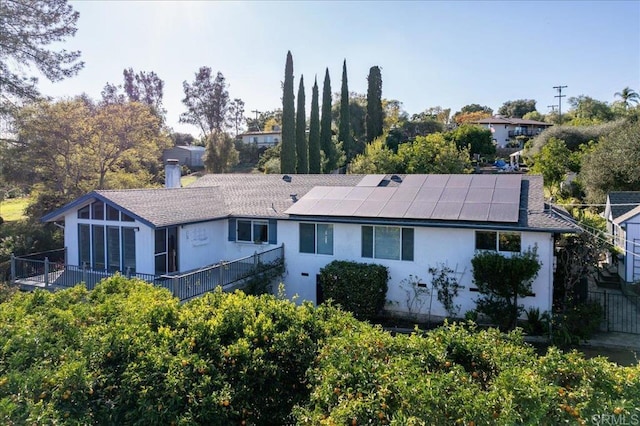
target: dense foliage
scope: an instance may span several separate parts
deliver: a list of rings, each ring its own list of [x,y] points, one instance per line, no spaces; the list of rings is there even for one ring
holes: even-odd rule
[[[640,415],[640,367],[618,367],[600,358],[585,361],[578,353],[564,354],[554,349],[539,359],[518,333],[503,335],[496,330],[479,331],[467,326],[449,325],[426,334],[394,337],[330,306],[299,305],[270,296],[257,297],[216,292],[182,305],[165,290],[154,288],[142,282],[113,277],[90,292],[81,287],[54,293],[17,294],[0,306],[0,418],[4,424],[201,424],[213,425],[328,424],[554,424],[591,419],[593,415]]]
[[[382,80],[380,67],[376,66],[371,67],[367,78],[368,84],[367,94],[366,125],[366,139],[368,143],[372,141],[383,133],[384,112],[382,106]]]
[[[356,148],[351,133],[351,124],[350,111],[349,98],[348,81],[346,63],[346,58],[343,63],[342,80],[340,102],[340,107],[338,140],[343,143],[343,148],[345,152],[347,160],[351,160],[356,154],[355,150]]]
[[[317,83],[317,79],[315,79],[312,91],[312,95],[309,126],[309,173],[316,174],[321,173],[321,157],[320,134],[320,122],[319,99],[319,91]]]
[[[330,263],[320,270],[319,282],[326,299],[331,299],[345,310],[351,312],[356,318],[364,320],[371,319],[380,313],[386,300],[387,286],[389,275],[387,268],[381,265],[336,260]]]
[[[518,302],[518,298],[526,297],[531,294],[532,290],[531,286],[540,269],[536,247],[521,253],[515,253],[508,257],[500,253],[489,251],[478,252],[471,260],[473,271],[473,281],[482,296],[477,301],[478,311],[487,315],[497,324],[505,328],[512,328],[523,308]]]
[[[296,116],[296,139],[295,143],[296,151],[296,173],[305,174],[309,172],[309,162],[308,157],[309,149],[306,131],[305,93],[303,76],[301,76],[298,90]]]
[[[320,118],[320,132],[319,134],[320,148],[324,156],[322,167],[324,173],[330,173],[338,167],[338,156],[332,136],[332,117],[331,113],[332,107],[331,82],[328,67],[325,73],[323,87],[322,104]]]

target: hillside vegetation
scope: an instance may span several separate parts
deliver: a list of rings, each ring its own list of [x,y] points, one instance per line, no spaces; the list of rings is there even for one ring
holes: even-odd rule
[[[554,349],[539,358],[516,331],[505,336],[496,330],[478,331],[471,325],[451,325],[423,334],[393,336],[331,306],[297,305],[270,295],[258,297],[218,292],[182,305],[165,290],[117,276],[106,280],[91,293],[81,286],[56,293],[40,292],[16,295],[0,306],[0,418],[3,424],[235,424],[261,425],[278,424],[386,424],[409,425],[444,424],[554,424],[592,421],[595,416],[640,415],[640,367],[619,367],[601,358],[586,360],[576,352],[566,354]]]

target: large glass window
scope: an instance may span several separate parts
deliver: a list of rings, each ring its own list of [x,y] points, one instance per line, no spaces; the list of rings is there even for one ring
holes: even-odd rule
[[[158,275],[174,272],[178,270],[177,253],[178,249],[177,244],[177,227],[171,227],[169,228],[160,229],[155,231],[155,273]]]
[[[250,220],[237,220],[237,241],[261,243],[268,242],[268,222],[264,221]]]
[[[475,250],[485,250],[505,252],[521,252],[521,234],[517,232],[480,231],[475,231]]]
[[[91,266],[91,244],[90,225],[86,224],[79,224],[78,227],[79,256],[79,267],[84,265]]]
[[[299,225],[300,253],[315,253],[320,254],[333,255],[333,224],[324,224],[302,223]]]
[[[116,227],[109,226],[107,229],[107,255],[108,267],[107,269],[111,272],[117,271],[121,269],[120,260],[121,249],[120,244],[120,228]]]
[[[92,213],[92,217],[90,218],[97,220],[104,220],[104,203],[100,201],[95,201],[97,202],[92,203],[91,207]]]
[[[371,258],[414,261],[414,228],[407,228],[384,226],[362,226],[362,257]]]
[[[107,204],[106,208],[106,212],[107,220],[110,221],[118,221],[119,219],[119,210]]]
[[[135,273],[136,269],[136,253],[135,236],[135,232],[134,228],[122,228],[122,250],[123,268],[125,273],[127,270],[131,273]]]
[[[106,265],[105,258],[105,243],[104,226],[100,225],[93,225],[92,227],[93,266],[96,270],[104,270]]]

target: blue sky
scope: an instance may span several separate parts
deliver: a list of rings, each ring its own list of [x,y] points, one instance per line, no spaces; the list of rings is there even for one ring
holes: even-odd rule
[[[79,1],[71,3],[80,14],[77,35],[63,44],[66,49],[81,50],[85,66],[78,76],[53,84],[41,79],[42,92],[57,97],[75,96],[83,92],[97,99],[106,82],[122,84],[122,69],[131,67],[136,71],[155,71],[165,82],[164,102],[169,125],[177,131],[197,134],[197,128],[177,123],[180,113],[184,111],[182,81],[192,81],[199,67],[206,66],[223,73],[229,84],[230,97],[244,99],[247,115],[252,110],[264,111],[281,107],[281,84],[287,50],[293,53],[296,91],[299,76],[304,74],[307,104],[311,97],[311,86],[316,75],[321,88],[325,68],[329,68],[333,93],[340,90],[342,60],[347,59],[349,90],[366,94],[366,78],[370,67],[376,65],[382,68],[383,97],[400,100],[409,115],[438,105],[456,112],[464,105],[476,103],[498,109],[506,100],[536,99],[538,112],[547,113],[549,105],[557,103],[553,86],[564,84],[567,97],[585,95],[607,102],[614,102],[614,93],[628,86],[640,93],[640,1],[419,1],[393,2],[337,1],[261,2]]]

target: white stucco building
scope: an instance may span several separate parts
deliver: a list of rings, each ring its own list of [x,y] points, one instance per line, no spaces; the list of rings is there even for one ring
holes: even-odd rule
[[[478,120],[472,123],[488,128],[492,133],[492,138],[497,147],[503,148],[508,146],[517,144],[518,136],[522,136],[526,138],[531,138],[536,136],[547,128],[552,126],[552,124],[533,120],[527,120],[519,118],[505,118],[498,116]],[[523,146],[514,146],[518,148],[523,148]]]
[[[474,308],[478,294],[472,282],[471,259],[478,250],[492,250],[508,255],[536,247],[541,266],[530,296],[521,301],[527,307],[537,307],[542,311],[551,310],[555,235],[576,230],[573,224],[556,215],[544,202],[542,177],[523,175],[288,175],[205,175],[189,187],[133,190],[94,191],[45,216],[44,221],[63,223],[68,264],[85,264],[96,270],[121,271],[128,269],[139,273],[158,275],[187,271],[222,261],[232,260],[284,244],[286,272],[282,278],[289,296],[318,303],[317,277],[321,268],[336,259],[385,265],[390,273],[387,310],[407,312],[406,294],[399,284],[411,275],[431,284],[428,267],[444,264],[457,271],[463,288],[457,301],[463,312]],[[445,316],[444,310],[435,297],[430,314]]]

